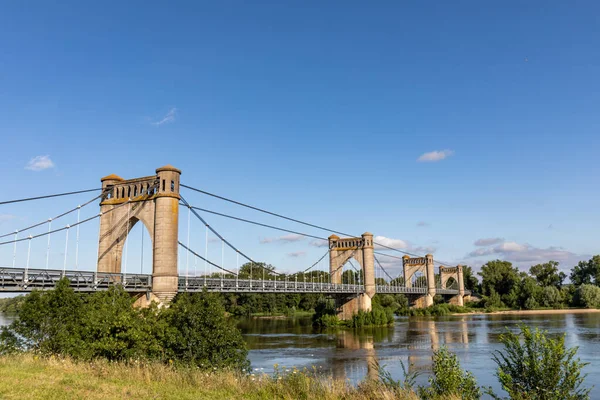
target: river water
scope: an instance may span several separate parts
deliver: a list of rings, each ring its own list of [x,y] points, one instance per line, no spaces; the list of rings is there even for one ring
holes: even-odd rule
[[[589,374],[585,386],[592,386],[600,373],[600,313],[580,314],[564,314],[512,315],[505,314],[457,316],[430,318],[399,318],[394,327],[363,330],[359,332],[350,330],[322,331],[312,327],[310,318],[286,319],[248,319],[239,321],[239,325],[250,348],[249,357],[255,370],[267,373],[273,372],[273,365],[278,364],[280,368],[315,368],[355,383],[376,372],[368,366],[374,361],[384,366],[396,379],[403,377],[402,363],[408,371],[418,373],[417,383],[425,384],[431,369],[433,351],[442,346],[457,354],[463,368],[472,372],[481,386],[492,386],[496,392],[500,392],[500,386],[495,376],[496,366],[491,357],[493,351],[503,349],[498,337],[507,329],[517,330],[520,323],[543,329],[556,336],[566,333],[566,345],[579,347],[578,356],[589,365],[583,370]],[[600,398],[600,388],[592,391],[592,398]]]
[[[393,327],[362,330],[358,332],[351,330],[320,330],[312,327],[310,318],[270,319],[249,318],[240,320],[238,324],[248,344],[250,361],[256,372],[272,373],[275,363],[281,368],[313,368],[336,377],[356,383],[375,371],[370,366],[374,360],[383,365],[397,380],[403,376],[401,364],[405,364],[407,371],[420,373],[416,382],[425,384],[430,371],[433,351],[441,346],[446,346],[459,357],[462,367],[475,375],[479,385],[493,387],[496,392],[501,392],[495,375],[496,367],[490,356],[492,352],[504,348],[499,342],[499,337],[506,329],[517,330],[520,323],[546,330],[552,335],[566,334],[566,345],[579,347],[578,356],[590,364],[583,369],[588,375],[586,385],[591,386],[600,374],[600,313],[581,314],[569,313],[563,314],[512,315],[505,314],[457,316],[430,318],[399,318]],[[13,318],[0,314],[0,326],[8,324]],[[592,391],[592,399],[600,399],[600,387]]]

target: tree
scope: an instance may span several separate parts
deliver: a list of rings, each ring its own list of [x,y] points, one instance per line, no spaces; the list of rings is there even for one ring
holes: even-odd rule
[[[18,318],[11,325],[10,330],[15,333],[18,338],[22,338],[21,346],[46,354],[71,356],[76,358],[85,356],[89,351],[84,344],[84,336],[81,322],[84,311],[84,302],[81,295],[73,291],[67,279],[63,278],[57,284],[56,289],[46,292],[34,291],[26,297],[19,311]]]
[[[560,308],[562,307],[562,303],[563,299],[561,293],[561,291],[554,286],[547,286],[542,289],[540,296],[540,304],[545,307]]]
[[[496,260],[486,263],[478,274],[482,277],[482,291],[484,295],[490,295],[494,291],[501,296],[509,294],[511,291],[520,280],[519,272],[517,268],[513,267],[509,261]]]
[[[582,284],[577,290],[576,295],[578,304],[587,308],[596,308],[600,307],[600,287],[594,285],[586,284]]]
[[[224,308],[216,294],[206,293],[185,294],[177,296],[168,309],[161,311],[160,317],[166,327],[163,340],[165,356],[169,359],[200,368],[214,368],[231,367],[237,369],[246,369],[250,366],[247,357],[247,348],[241,334],[232,321],[226,318]]]
[[[583,284],[591,284],[600,285],[600,255],[597,255],[588,261],[580,261],[577,266],[574,267],[570,275],[570,280],[575,286],[579,286]]]
[[[463,266],[463,277],[465,289],[471,291],[476,292],[480,289],[479,286],[479,282],[478,278],[474,275],[472,268],[469,266]]]
[[[389,283],[393,286],[396,286],[401,287],[405,286],[405,284],[404,277],[402,276],[395,278]]]
[[[559,263],[555,261],[550,261],[543,264],[539,264],[535,265],[530,268],[530,274],[537,280],[538,284],[542,287],[553,286],[557,288],[561,287],[566,277],[566,274],[562,272],[559,272],[558,267]]]
[[[519,275],[521,279],[515,287],[514,292],[518,300],[517,303],[512,304],[507,301],[507,305],[516,308],[534,309],[539,307],[538,300],[541,296],[542,288],[538,285],[536,280],[522,271]]]
[[[582,368],[587,364],[581,362],[576,356],[577,348],[566,349],[564,335],[556,339],[549,338],[546,333],[537,329],[533,331],[528,327],[522,324],[519,334],[508,331],[500,336],[500,340],[504,345],[504,351],[496,351],[492,357],[498,366],[497,375],[503,389],[509,394],[510,399],[521,400],[578,400],[589,399],[590,389],[581,388],[585,375],[581,375]],[[500,398],[491,392],[493,398]]]
[[[238,275],[239,279],[246,279],[261,280],[264,276],[264,280],[274,280],[276,275],[273,273],[274,269],[274,266],[263,263],[255,263],[249,262],[241,265]]]

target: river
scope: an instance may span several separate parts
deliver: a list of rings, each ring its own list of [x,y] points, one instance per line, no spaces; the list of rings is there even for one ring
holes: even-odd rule
[[[417,383],[426,383],[431,366],[432,352],[444,344],[459,357],[462,367],[475,375],[479,385],[493,387],[496,392],[501,391],[495,376],[496,367],[491,358],[491,352],[504,348],[499,342],[499,337],[507,328],[516,330],[521,322],[533,327],[539,327],[554,335],[566,334],[566,345],[579,347],[578,356],[589,364],[583,371],[589,374],[585,384],[591,386],[595,377],[600,376],[600,313],[578,314],[562,314],[510,315],[505,314],[456,316],[432,318],[399,318],[393,327],[362,330],[358,332],[351,330],[322,331],[312,327],[310,318],[268,319],[251,318],[239,320],[238,324],[248,344],[250,361],[256,372],[272,373],[275,363],[281,368],[313,368],[343,379],[356,383],[375,371],[368,364],[376,360],[388,370],[395,379],[403,376],[401,362],[405,365],[408,371],[420,373]],[[8,324],[12,317],[0,314],[0,326]],[[600,398],[600,387],[592,391],[592,399]]]
[[[310,318],[284,319],[242,319],[238,325],[242,331],[250,349],[249,355],[253,368],[259,372],[272,373],[274,363],[281,368],[315,368],[355,383],[376,372],[368,365],[375,360],[382,364],[397,380],[403,376],[401,363],[405,364],[407,371],[420,373],[416,382],[425,384],[431,369],[432,353],[442,345],[457,354],[463,368],[472,372],[481,386],[492,386],[497,393],[501,391],[495,374],[496,366],[491,357],[493,351],[503,349],[498,337],[507,329],[517,330],[520,322],[546,330],[552,335],[566,334],[566,345],[579,347],[578,356],[589,364],[583,371],[589,374],[585,385],[593,386],[594,377],[600,376],[600,313],[578,314],[562,314],[510,315],[505,314],[457,316],[430,318],[400,318],[393,327],[363,330],[357,333],[351,330],[320,331],[311,327]],[[600,388],[592,391],[592,398],[600,398]]]

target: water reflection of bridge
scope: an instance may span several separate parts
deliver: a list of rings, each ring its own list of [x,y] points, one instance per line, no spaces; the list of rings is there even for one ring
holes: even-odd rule
[[[411,319],[405,322],[398,322],[405,329],[381,328],[367,329],[357,332],[350,330],[343,330],[336,334],[337,340],[337,347],[344,350],[344,356],[340,355],[339,359],[335,354],[328,361],[332,374],[334,378],[355,380],[359,377],[377,378],[377,363],[394,369],[399,368],[399,362],[403,362],[409,373],[431,371],[433,352],[444,346],[452,347],[453,344],[459,344],[464,347],[468,347],[469,339],[466,316],[459,319],[454,318],[448,321],[438,321],[430,319]],[[388,350],[385,359],[378,358],[377,347],[395,348],[390,357]],[[347,350],[352,350],[356,355],[356,362],[348,363]]]

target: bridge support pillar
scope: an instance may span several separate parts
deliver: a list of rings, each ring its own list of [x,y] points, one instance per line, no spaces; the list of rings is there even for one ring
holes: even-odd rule
[[[154,224],[152,291],[161,301],[166,303],[170,302],[177,293],[178,287],[178,245],[179,191],[179,184],[181,171],[170,166],[166,166],[156,170],[159,181],[159,191],[155,203],[155,215]]]
[[[340,238],[334,234],[329,237],[330,261],[330,268],[331,282],[335,284],[342,284],[342,266],[352,258],[356,258],[362,269],[361,279],[364,286],[364,293],[360,293],[353,297],[344,299],[342,304],[338,305],[338,317],[341,319],[349,319],[359,311],[371,311],[372,307],[372,298],[375,294],[376,290],[375,281],[374,258],[373,234],[366,232],[359,238]]]
[[[349,299],[344,299],[344,302],[338,308],[338,318],[342,320],[347,320],[352,318],[356,314],[360,311],[371,311],[372,307],[372,299],[366,293],[361,293],[356,296]]]
[[[152,238],[152,295],[148,301],[154,300],[164,304],[170,302],[177,293],[178,287],[178,234],[179,188],[181,171],[168,165],[156,170],[156,175],[128,180],[112,175],[102,178],[102,185],[105,195],[101,202],[100,233],[98,249],[98,272],[121,274],[122,255],[125,242],[130,231],[137,222],[141,221]],[[140,305],[146,301],[139,300]]]
[[[427,262],[426,263],[427,287],[428,289],[425,302],[427,307],[434,305],[434,298],[436,294],[436,288],[435,275],[433,255],[431,254],[427,254],[426,257]]]

